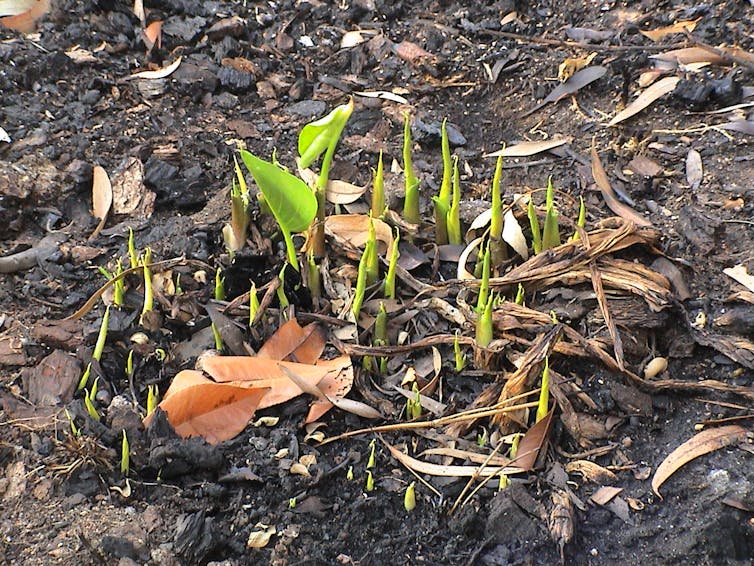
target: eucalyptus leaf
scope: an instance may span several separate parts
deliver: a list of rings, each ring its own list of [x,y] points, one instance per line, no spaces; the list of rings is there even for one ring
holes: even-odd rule
[[[241,158],[253,177],[273,215],[282,229],[288,232],[301,232],[307,230],[315,217],[317,210],[317,201],[313,192],[302,180],[281,168],[267,161],[261,159],[246,150],[240,150]]]
[[[324,117],[305,126],[299,134],[298,149],[301,160],[301,167],[308,167],[329,147],[337,143],[341,133],[353,110],[353,100],[348,103],[337,107]]]

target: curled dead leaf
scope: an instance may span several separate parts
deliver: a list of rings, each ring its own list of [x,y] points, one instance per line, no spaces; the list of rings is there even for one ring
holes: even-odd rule
[[[113,202],[113,191],[111,183],[107,173],[100,165],[93,168],[93,183],[92,187],[93,215],[100,220],[98,225],[90,237],[90,239],[95,238],[101,231],[105,224]]]

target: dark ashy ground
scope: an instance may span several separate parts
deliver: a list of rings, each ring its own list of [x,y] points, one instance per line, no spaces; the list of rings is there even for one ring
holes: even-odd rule
[[[354,112],[337,154],[333,177],[367,185],[379,151],[400,161],[403,110],[414,118],[414,165],[423,181],[423,217],[431,219],[431,200],[441,178],[436,128],[445,116],[455,129],[454,152],[460,157],[465,202],[487,197],[495,160],[481,157],[505,144],[569,136],[568,151],[506,160],[505,197],[543,187],[551,175],[561,198],[586,199],[588,227],[612,214],[592,180],[588,157],[593,143],[612,182],[633,200],[633,207],[661,231],[660,250],[678,266],[690,290],[661,323],[626,352],[634,372],[656,354],[671,358],[666,376],[689,384],[709,379],[744,388],[752,384],[750,296],[722,270],[740,264],[754,270],[754,177],[750,106],[714,115],[711,110],[752,101],[752,59],[674,72],[688,80],[686,97],[673,92],[630,120],[609,128],[606,122],[636,96],[638,77],[661,49],[638,31],[699,18],[693,37],[708,44],[735,46],[754,53],[754,9],[749,2],[480,2],[379,0],[250,2],[146,1],[148,21],[162,20],[162,44],[148,55],[130,2],[55,0],[33,36],[0,30],[0,126],[12,141],[0,141],[0,255],[5,257],[33,246],[50,231],[67,236],[40,250],[27,269],[6,268],[0,278],[0,370],[3,406],[0,416],[0,559],[7,564],[521,564],[553,564],[561,558],[547,526],[553,486],[567,486],[583,505],[574,512],[575,536],[563,551],[567,564],[750,564],[754,558],[754,474],[750,451],[726,447],[687,464],[662,486],[663,500],[651,492],[650,475],[671,450],[692,436],[698,422],[751,414],[751,396],[676,388],[654,393],[638,414],[629,414],[609,386],[620,379],[598,364],[564,360],[555,366],[597,401],[597,413],[615,417],[609,436],[584,449],[557,422],[545,466],[500,492],[490,484],[454,513],[448,512],[467,480],[426,477],[443,497],[417,483],[418,507],[410,514],[403,510],[403,489],[414,478],[377,442],[376,491],[365,494],[363,471],[371,435],[316,447],[304,441],[302,399],[264,412],[281,418],[276,426],[253,426],[221,446],[134,434],[130,495],[117,494],[120,430],[140,427],[134,413],[107,402],[115,395],[145,403],[147,383],[165,390],[174,374],[194,361],[179,359],[172,350],[192,336],[193,328],[170,320],[149,337],[170,354],[167,364],[145,355],[135,385],[120,377],[138,314],[115,316],[103,361],[103,425],[86,422],[81,438],[70,438],[68,421],[47,398],[65,361],[50,362],[49,389],[30,391],[33,370],[57,348],[71,364],[89,359],[103,310],[96,308],[79,323],[55,324],[81,306],[104,281],[95,267],[124,252],[128,226],[134,227],[138,247],[151,246],[155,261],[183,256],[207,264],[207,273],[228,265],[220,230],[229,217],[228,190],[237,143],[292,166],[299,128],[362,91],[393,91],[409,104],[356,96]],[[127,214],[112,216],[100,236],[87,240],[96,224],[90,213],[93,164],[114,175],[128,165],[140,169],[149,193]],[[572,96],[523,116],[556,86],[560,62],[592,53],[607,75]],[[629,509],[611,509],[589,502],[597,486],[562,470],[569,461],[589,459],[613,470]],[[454,376],[450,356],[443,377],[461,409],[490,377]],[[273,231],[260,219],[259,258],[251,261],[261,285],[271,280],[279,254],[262,249]],[[363,419],[334,410],[325,417],[327,436],[368,425]],[[128,80],[132,73],[173,63],[180,55],[182,64],[167,78]],[[290,462],[303,453],[317,456],[309,478],[288,473]],[[263,549],[247,549],[248,536],[261,524],[276,528]],[[424,312],[411,328],[419,335],[447,323]],[[690,149],[700,154],[704,176],[690,184],[687,163]],[[707,347],[690,337],[699,314],[706,316]],[[646,157],[660,168],[645,175],[629,170],[636,157]],[[340,49],[344,33],[362,29],[367,42]],[[395,432],[384,437],[395,446],[422,442],[421,437]],[[748,121],[749,134],[715,127],[736,120]],[[189,282],[185,284],[205,303],[212,288]],[[666,45],[690,46],[683,34],[662,39]],[[233,283],[237,294],[247,289],[248,270]],[[353,395],[362,399],[372,386],[365,380]],[[633,259],[649,264],[653,258],[643,249]],[[720,335],[738,360],[723,356]],[[354,481],[345,479],[349,465],[357,471]],[[80,399],[68,409],[82,415]],[[404,40],[427,50],[417,54]],[[203,311],[194,320],[207,327]]]

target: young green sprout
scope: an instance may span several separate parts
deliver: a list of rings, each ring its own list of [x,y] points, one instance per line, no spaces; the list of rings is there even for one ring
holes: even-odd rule
[[[297,498],[295,497],[293,497],[289,499],[288,506],[289,509],[295,509],[295,508],[297,504]]]
[[[552,183],[552,176],[548,180],[548,184],[546,196],[546,213],[542,237],[542,251],[558,246],[561,243],[559,231],[558,214],[554,206],[554,191]]]
[[[70,413],[66,407],[65,412],[67,418],[68,418],[73,436],[77,437],[81,435],[81,431],[78,428],[75,423],[74,418]]]
[[[578,198],[580,202],[577,222],[577,226],[581,228],[585,228],[586,220],[586,215],[585,202],[582,195]],[[579,239],[579,233],[577,229],[571,237],[569,241],[575,241]]]
[[[92,403],[94,403],[96,399],[96,395],[98,391],[98,383],[100,379],[101,378],[97,377],[94,382],[90,391],[87,392],[87,395]]]
[[[99,415],[88,390],[85,390],[84,401],[85,407],[87,411],[91,418],[98,422],[101,420]]]
[[[489,440],[489,435],[488,430],[484,427],[482,427],[482,432],[477,434],[477,445],[481,447],[485,446]]]
[[[285,293],[284,285],[285,281],[285,266],[283,266],[278,276],[280,283],[276,290],[276,294],[280,305],[280,309],[283,310],[287,309],[291,305]]]
[[[346,478],[348,481],[352,481],[354,479],[354,475],[353,466],[349,466],[346,476]]]
[[[442,121],[441,136],[441,145],[443,168],[443,174],[438,196],[433,197],[434,207],[436,242],[439,245],[444,245],[448,243],[447,217],[451,204],[452,172],[452,164],[449,141],[447,131],[447,117]]]
[[[520,441],[523,435],[521,434],[515,434],[513,438],[512,444],[509,453],[509,457],[514,460],[518,454],[518,449]]]
[[[414,510],[416,506],[415,481],[412,481],[408,486],[404,494],[404,507],[407,512],[410,512]]]
[[[123,271],[122,261],[119,257],[116,261],[116,268],[114,273],[110,273],[108,270],[101,266],[98,267],[99,271],[109,280],[115,279],[113,286],[113,304],[117,307],[122,307],[124,303],[125,283],[124,279],[120,276]]]
[[[465,368],[466,364],[466,355],[461,351],[460,342],[460,331],[456,330],[453,345],[454,350],[455,366],[455,370],[458,374]]]
[[[159,402],[159,394],[158,387],[155,383],[148,386],[147,393],[147,414],[150,414],[156,409]]]
[[[183,292],[181,285],[181,275],[179,272],[176,277],[175,288],[175,295],[181,295]]]
[[[403,214],[405,220],[410,223],[415,224],[419,224],[420,220],[419,207],[419,180],[415,175],[412,164],[411,147],[410,117],[408,112],[404,112],[404,119],[403,150],[403,159],[405,186],[405,196]]]
[[[225,279],[222,275],[222,272],[220,268],[217,268],[215,276],[214,296],[215,300],[224,301],[226,297],[225,290]]]
[[[367,469],[371,469],[376,468],[376,440],[372,439],[369,444],[370,450],[368,461],[366,467]]]
[[[254,282],[252,282],[249,295],[249,326],[251,327],[254,323],[256,319],[260,306],[256,285]]]
[[[130,455],[129,444],[125,428],[122,431],[121,459],[120,469],[123,476],[127,476],[129,472],[130,468]]]
[[[493,300],[493,296],[490,295],[484,308],[481,312],[477,313],[476,332],[476,342],[478,347],[485,348],[491,343],[493,337],[492,310]]]
[[[130,268],[134,268],[138,267],[139,263],[139,259],[136,250],[133,229],[129,227],[129,234],[127,246],[129,259],[130,263]]]
[[[368,273],[372,254],[376,254],[376,244],[375,240],[367,240],[358,265],[356,286],[352,303],[352,312],[356,321],[358,321],[361,308],[365,297],[369,274]]]
[[[514,302],[518,305],[523,306],[524,306],[525,300],[525,291],[523,286],[520,282],[518,285],[517,291]]]
[[[317,214],[317,197],[303,181],[274,163],[263,160],[245,150],[240,150],[240,156],[245,166],[251,173],[268,208],[278,224],[285,243],[288,262],[299,272],[299,266],[296,249],[291,234],[295,232],[303,232],[309,228]]]
[[[510,485],[510,481],[507,475],[501,472],[499,475],[499,478],[498,491],[501,491],[505,489]]]
[[[535,205],[530,195],[527,210],[527,214],[532,234],[532,248],[535,255],[542,251],[542,239]]]
[[[245,244],[250,218],[248,209],[250,200],[248,188],[242,171],[235,155],[234,156],[234,176],[231,187],[231,222],[225,225],[222,230],[224,242],[227,249],[232,258],[234,253],[242,249]]]
[[[316,185],[316,214],[317,222],[313,228],[313,247],[315,256],[320,257],[325,255],[324,223],[325,219],[326,191],[330,169],[335,150],[343,130],[354,109],[353,98],[347,104],[341,105],[332,110],[328,115],[314,122],[308,124],[301,130],[298,140],[298,149],[300,157],[300,165],[304,168],[308,167],[324,153],[319,174]]]
[[[491,198],[491,210],[490,233],[490,239],[499,240],[502,238],[503,222],[501,186],[503,158],[501,154],[497,160],[492,183]]]
[[[105,345],[108,331],[110,307],[107,306],[101,324],[97,339],[92,356],[93,359],[100,361]]]
[[[420,418],[422,413],[422,408],[420,400],[420,391],[416,382],[414,382],[412,388],[412,392],[415,396],[413,399],[408,397],[406,404],[407,418],[412,421]]]
[[[375,321],[373,332],[373,346],[385,346],[388,344],[387,323],[387,312],[383,301],[381,301],[379,306],[377,315]],[[387,357],[379,357],[379,367],[378,369],[380,373],[385,373],[387,368]]]
[[[223,340],[219,330],[215,323],[211,323],[211,328],[215,345],[215,349],[218,351],[222,351],[224,346]]]
[[[385,298],[394,299],[396,295],[396,273],[398,260],[400,256],[399,247],[400,233],[397,227],[392,247],[390,251],[390,258],[387,273],[384,282],[384,292]]]
[[[490,291],[490,287],[489,283],[491,268],[491,261],[490,242],[488,241],[483,254],[481,280],[476,310],[480,314],[486,307]]]
[[[452,191],[452,199],[446,221],[449,243],[455,245],[459,245],[463,243],[460,219],[460,198],[461,194],[460,187],[460,181],[458,165],[458,157],[454,155],[453,160]]]
[[[373,285],[379,278],[379,257],[374,222],[371,216],[369,220],[368,239],[365,249],[365,254],[368,249],[368,254],[366,262],[366,268],[367,272],[366,277],[366,282],[367,286]]]
[[[367,492],[371,492],[375,490],[374,478],[371,470],[367,470],[367,473],[365,489]]]
[[[129,350],[129,355],[128,353],[125,370],[126,377],[133,375],[134,371],[134,364],[133,360],[134,352],[133,350]]]
[[[144,301],[140,321],[141,324],[145,315],[153,309],[154,296],[153,295],[152,279],[150,266],[151,262],[151,248],[147,247],[144,251],[144,255],[141,259],[141,264],[143,268],[144,286]]]
[[[376,170],[373,177],[373,186],[371,202],[371,216],[374,218],[383,218],[386,210],[386,202],[384,188],[384,179],[383,156],[382,150],[380,151]]]
[[[91,361],[85,369],[80,379],[77,388],[77,392],[83,389],[87,386],[88,382],[91,372]]]
[[[542,374],[541,387],[536,414],[535,422],[539,422],[541,420],[548,414],[549,410],[549,356],[545,358],[544,368]]]

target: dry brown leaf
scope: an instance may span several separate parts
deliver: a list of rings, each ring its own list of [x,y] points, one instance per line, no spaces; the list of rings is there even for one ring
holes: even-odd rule
[[[143,39],[148,52],[154,47],[161,48],[161,31],[162,21],[156,20],[144,29],[142,33]]]
[[[703,179],[703,168],[701,156],[698,151],[692,149],[687,153],[686,164],[686,177],[691,189],[695,191],[698,189]]]
[[[366,192],[367,186],[362,187],[342,180],[333,180],[328,182],[326,190],[326,197],[328,201],[334,204],[350,204],[356,201]]]
[[[739,264],[731,268],[727,268],[723,269],[723,273],[753,292],[754,292],[754,276],[748,274],[746,266]]]
[[[93,185],[92,187],[93,215],[100,220],[98,225],[90,237],[91,240],[96,237],[104,227],[113,202],[113,191],[111,183],[106,171],[100,166],[93,167]]]
[[[436,57],[417,44],[410,41],[405,40],[393,46],[395,53],[402,59],[412,64],[418,64],[426,61],[431,62],[437,59]]]
[[[586,480],[592,483],[599,484],[608,484],[617,481],[617,476],[611,471],[593,462],[585,460],[576,460],[565,465],[565,471],[569,473],[578,473]]]
[[[303,329],[295,318],[288,321],[275,332],[259,350],[256,357],[280,361],[285,360],[306,364],[313,364],[317,362],[323,353],[325,345],[325,339],[320,328],[316,323],[311,323]]]
[[[602,486],[598,488],[590,498],[594,503],[598,505],[603,506],[607,505],[610,501],[623,491],[623,488],[606,486]]]
[[[658,42],[667,36],[680,33],[688,32],[692,32],[701,18],[689,21],[679,21],[670,26],[666,26],[652,30],[640,30],[640,33],[654,42]]]
[[[142,27],[145,25],[146,19],[146,14],[143,3],[143,0],[134,0],[133,11],[134,15],[138,18],[140,22]]]
[[[5,28],[27,34],[32,33],[35,29],[36,21],[46,14],[50,8],[50,0],[38,0],[30,3],[25,0],[5,0],[2,5],[4,13],[13,14],[0,18],[0,26]]]
[[[613,126],[633,116],[646,108],[658,99],[674,90],[677,84],[680,80],[680,77],[672,76],[674,77],[665,77],[643,91],[641,95],[624,109],[611,119],[608,125]]]
[[[344,214],[326,217],[325,228],[326,234],[334,238],[338,243],[355,249],[364,247],[368,238],[370,218],[365,215]],[[393,240],[393,234],[389,225],[380,219],[371,219],[374,224],[376,238],[378,242],[379,253],[383,255],[388,254],[392,248]]]
[[[123,162],[112,176],[113,213],[133,215],[139,218],[150,218],[153,212],[156,199],[156,194],[147,189],[143,181],[144,175],[144,166],[138,158],[130,157]]]
[[[550,103],[557,102],[566,97],[574,94],[584,87],[599,79],[607,73],[607,68],[600,66],[590,66],[579,71],[565,82],[560,84],[552,91],[539,103],[521,115],[521,117],[525,117],[531,114]]]
[[[705,430],[697,434],[679,446],[668,455],[658,467],[652,480],[652,490],[660,498],[659,489],[664,482],[685,464],[698,457],[716,450],[744,442],[747,438],[747,430],[737,425],[728,425],[717,428]]]
[[[592,165],[592,172],[595,182],[600,190],[606,203],[611,210],[623,218],[632,221],[639,226],[651,226],[651,222],[648,221],[631,208],[619,201],[611,185],[600,161],[595,146],[591,148]]]
[[[269,544],[271,537],[277,533],[275,526],[269,526],[259,523],[253,528],[262,530],[255,530],[250,533],[247,542],[247,548],[263,548]]]
[[[507,157],[523,157],[535,155],[555,148],[570,142],[572,138],[564,137],[556,138],[543,141],[534,141],[524,142],[508,146],[500,150],[484,155],[484,157],[496,157],[500,156]]]
[[[525,433],[524,437],[520,440],[516,457],[513,461],[514,464],[524,470],[529,471],[534,469],[539,458],[544,455],[551,431],[554,409],[551,409],[546,416],[536,423]]]
[[[657,54],[649,57],[659,61],[667,61],[685,65],[693,63],[700,63],[705,62],[713,64],[724,64],[727,60],[725,57],[718,55],[700,47],[688,47]]]
[[[125,80],[140,79],[157,79],[166,78],[178,69],[182,61],[182,56],[179,56],[173,63],[159,69],[151,71],[144,71],[135,73],[125,78]]]

